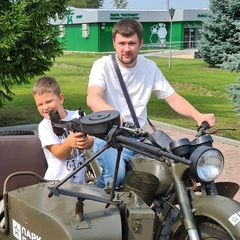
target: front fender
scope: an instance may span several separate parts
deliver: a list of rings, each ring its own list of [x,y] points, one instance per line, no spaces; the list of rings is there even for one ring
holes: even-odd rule
[[[206,196],[193,199],[191,203],[193,212],[195,217],[202,216],[212,219],[224,228],[234,240],[240,240],[240,203],[232,199],[222,196]],[[179,218],[178,223],[174,223],[173,226],[172,232],[176,232],[182,224],[182,220]]]

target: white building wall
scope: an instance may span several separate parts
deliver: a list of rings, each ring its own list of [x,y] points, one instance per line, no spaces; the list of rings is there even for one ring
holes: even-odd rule
[[[167,10],[137,10],[115,9],[85,9],[71,8],[71,14],[67,17],[63,19],[58,18],[55,22],[52,18],[50,23],[54,25],[67,24],[80,24],[85,23],[112,22],[116,22],[123,18],[130,17],[135,19],[141,22],[166,22],[170,21],[169,14]],[[179,22],[186,21],[203,21],[208,19],[209,10],[198,9],[200,10],[176,10],[173,18],[173,22],[175,21]]]

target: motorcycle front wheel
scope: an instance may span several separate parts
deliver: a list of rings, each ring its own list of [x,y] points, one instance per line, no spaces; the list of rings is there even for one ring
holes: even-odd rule
[[[229,234],[220,226],[214,223],[207,222],[203,222],[198,225],[198,231],[200,235],[200,239],[203,240],[233,240]],[[188,231],[185,231],[180,233],[180,236],[176,236],[175,240],[189,240],[189,238],[187,232]]]

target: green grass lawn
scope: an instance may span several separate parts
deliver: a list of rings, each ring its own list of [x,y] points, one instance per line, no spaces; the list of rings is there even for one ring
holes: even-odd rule
[[[224,131],[218,132],[218,135],[238,140],[240,140],[240,134],[238,130],[238,122],[240,121],[233,109],[233,105],[229,100],[229,96],[226,91],[229,84],[234,83],[237,77],[237,73],[231,73],[227,71],[210,67],[200,59],[172,59],[171,69],[168,69],[168,58],[151,57],[152,60],[156,62],[165,76],[173,86],[177,92],[183,96],[190,102],[200,111],[206,113],[215,113],[217,120],[215,128],[236,128],[237,131]],[[67,54],[56,59],[54,66],[46,74],[54,77],[60,82],[62,90],[65,95],[64,107],[70,109],[78,109],[80,106],[85,112],[89,113],[92,111],[86,107],[86,96],[88,77],[93,61],[99,58],[102,54]],[[9,126],[22,124],[37,123],[42,119],[38,113],[33,100],[31,92],[32,86],[36,79],[33,79],[31,84],[16,86],[12,89],[15,94],[13,101],[9,102],[5,102],[5,106],[0,111],[0,126]],[[148,106],[148,110],[149,118],[187,128],[196,129],[195,122],[187,118],[180,116],[168,107],[164,101],[157,100],[156,96],[152,95],[151,99]]]

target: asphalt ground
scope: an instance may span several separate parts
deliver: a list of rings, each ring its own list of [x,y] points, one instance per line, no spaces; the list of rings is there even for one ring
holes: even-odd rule
[[[234,140],[213,135],[211,135],[213,139],[213,146],[221,151],[225,159],[225,163],[223,171],[219,178],[215,182],[229,182],[227,181],[234,182],[240,185],[240,141]],[[190,141],[194,139],[196,134],[196,131],[191,130],[155,121],[151,120],[154,125],[159,129],[164,131],[174,140],[181,138],[188,138]],[[17,130],[23,130],[28,131],[26,130],[34,131],[37,135],[37,124],[32,124],[28,125],[23,125],[11,127],[0,127],[0,131]],[[234,199],[240,202],[240,189],[237,193],[234,198]]]

